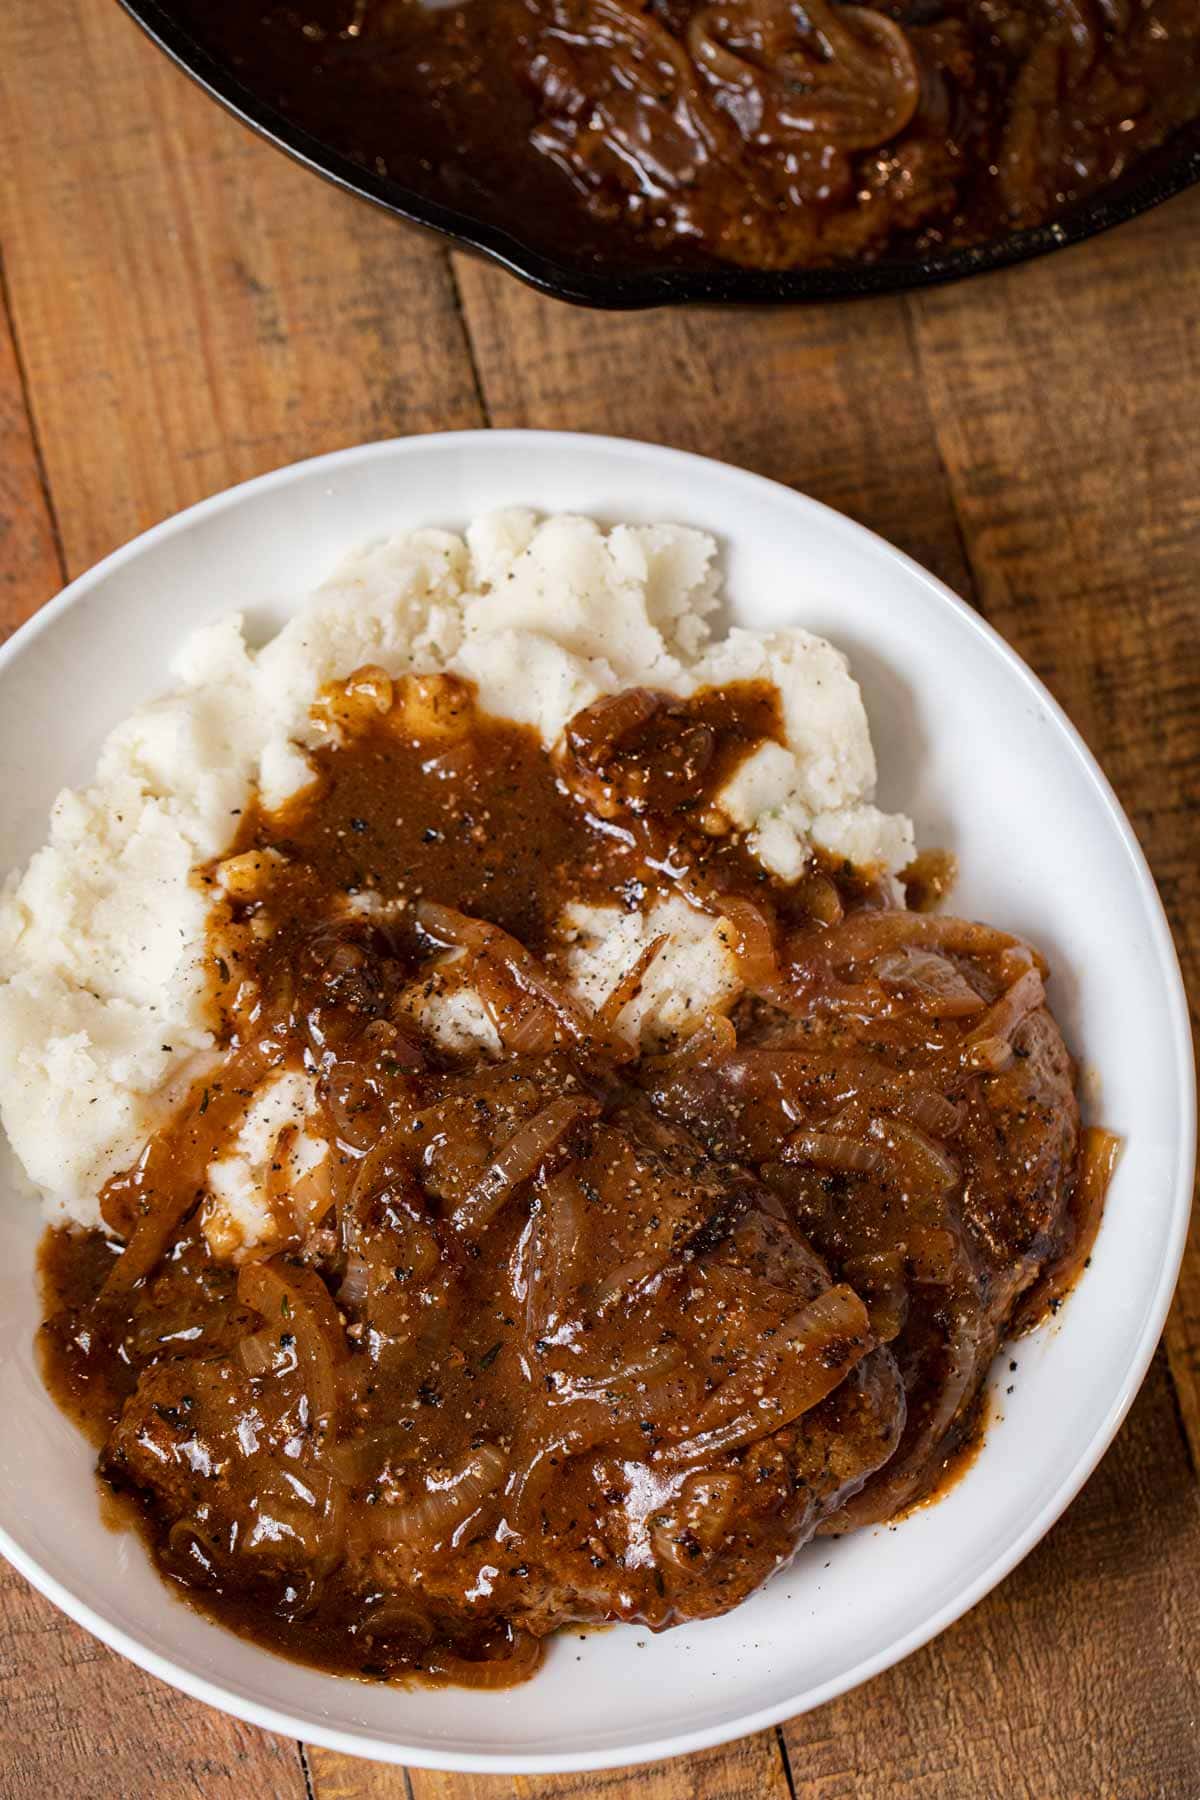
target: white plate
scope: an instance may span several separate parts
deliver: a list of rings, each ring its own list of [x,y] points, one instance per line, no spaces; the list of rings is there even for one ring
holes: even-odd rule
[[[901,1524],[813,1548],[732,1616],[655,1637],[634,1627],[559,1639],[532,1685],[503,1694],[387,1689],[326,1676],[276,1658],[217,1629],[167,1593],[134,1537],[113,1537],[100,1525],[89,1451],[42,1392],[33,1362],[35,1209],[13,1194],[0,1203],[0,1550],[56,1604],[124,1655],[195,1696],[272,1730],[379,1759],[474,1771],[563,1771],[633,1763],[725,1741],[826,1701],[906,1655],[966,1610],[1023,1557],[1067,1505],[1110,1442],[1141,1381],[1162,1326],[1179,1265],[1189,1207],[1194,1134],[1191,1048],[1180,976],[1159,900],[1126,819],[1082,742],[1043,688],[995,634],[932,577],[865,530],[785,488],[705,460],[634,442],[536,433],[469,433],[377,444],[285,469],[210,500],[149,532],[78,581],[0,650],[1,867],[22,860],[40,843],[55,790],[87,776],[105,729],[165,685],[168,654],[188,630],[240,607],[265,636],[345,551],[380,533],[417,524],[461,525],[483,509],[513,503],[586,512],[605,520],[682,521],[714,531],[724,546],[731,615],[754,626],[801,622],[846,648],[865,691],[880,758],[882,804],[914,814],[920,840],[960,854],[959,908],[1033,937],[1052,959],[1052,1000],[1069,1038],[1098,1076],[1099,1117],[1127,1140],[1092,1263],[1055,1327],[1022,1344],[1015,1384],[976,1464],[942,1502]]]

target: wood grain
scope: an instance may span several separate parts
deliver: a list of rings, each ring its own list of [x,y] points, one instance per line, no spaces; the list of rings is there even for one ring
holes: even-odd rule
[[[885,299],[849,307],[738,314],[697,311],[598,315],[543,298],[470,257],[455,256],[454,265],[473,342],[483,399],[492,425],[572,429],[639,437],[718,457],[795,486],[879,531],[962,591],[968,583],[946,476],[940,465],[904,299]]]
[[[24,1],[0,8],[0,226],[13,310],[47,474],[61,517],[66,560],[73,574],[160,518],[228,484],[300,457],[374,437],[480,423],[469,355],[443,251],[295,168],[236,124],[176,71],[117,8],[86,0]]]
[[[296,1743],[269,1735],[192,1701],[138,1670],[67,1620],[0,1562],[0,1800],[216,1800],[306,1800],[305,1776]]]
[[[406,1772],[357,1761],[314,1748],[307,1751],[315,1800],[626,1800],[739,1800],[791,1800],[778,1734],[764,1733],[732,1745],[665,1763],[587,1775],[544,1777],[475,1777],[416,1770]]]
[[[922,377],[980,602],[986,614],[1046,681],[1094,749],[1128,811],[1151,863],[1172,923],[1195,1018],[1200,1017],[1200,309],[1200,192],[1192,192],[1082,250],[980,283],[967,309],[946,292],[912,301]],[[1196,1462],[1200,1466],[1200,1242],[1194,1229],[1167,1335],[1171,1366]]]
[[[7,636],[60,587],[63,577],[47,495],[35,445],[3,287],[0,280],[0,636]]]

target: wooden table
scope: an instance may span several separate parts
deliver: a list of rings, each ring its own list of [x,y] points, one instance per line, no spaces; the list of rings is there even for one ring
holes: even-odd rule
[[[593,315],[541,299],[498,272],[405,230],[303,173],[245,133],[172,69],[108,0],[4,0],[0,8],[0,235],[7,313],[0,321],[0,625],[10,630],[98,557],[190,501],[292,459],[391,434],[483,425],[566,427],[651,438],[725,458],[804,489],[884,533],[970,598],[1051,685],[1114,779],[1155,867],[1194,992],[1200,961],[1200,190],[1088,246],[973,284],[918,296],[771,314]],[[638,1794],[642,1800],[1028,1796],[1032,1798],[1200,1796],[1200,1248],[1193,1244],[1161,1353],[1118,1442],[1065,1518],[1013,1577],[938,1641],[860,1691],[774,1732],[668,1765],[595,1777],[485,1780],[382,1768],[264,1735],[169,1691],[74,1628],[10,1571],[0,1578],[0,1797],[473,1800]]]

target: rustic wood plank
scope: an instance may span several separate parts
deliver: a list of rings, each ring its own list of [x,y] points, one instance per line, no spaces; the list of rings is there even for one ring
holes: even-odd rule
[[[926,1648],[864,1688],[784,1728],[797,1800],[1076,1800],[1085,1795],[1115,1800],[1190,1800],[1200,1789],[1200,1682],[1193,1653],[1200,1617],[1195,1571],[1200,1560],[1200,1504],[1164,1361],[1160,1355],[1118,1441],[1078,1500],[1033,1554],[979,1607]]]
[[[0,1795],[6,1800],[97,1800],[98,1796],[119,1796],[126,1800],[306,1800],[306,1781],[297,1745],[238,1722],[181,1695],[129,1664],[62,1616],[5,1564],[0,1563]]]
[[[1168,908],[1196,1016],[1200,1003],[1200,310],[1200,192],[1193,192],[1081,250],[979,283],[967,307],[945,292],[912,301],[923,379],[983,610],[1050,686],[1097,753],[1139,832]],[[1167,1333],[1170,1362],[1196,1463],[1200,1465],[1200,1242],[1194,1233]]]
[[[747,1800],[789,1800],[789,1790],[777,1734],[765,1732],[732,1745],[665,1763],[595,1774],[548,1777],[482,1777],[390,1769],[310,1747],[308,1754],[314,1800],[602,1800]]]
[[[634,314],[593,314],[542,297],[465,255],[453,259],[486,403],[493,425],[573,429],[644,438],[719,457],[802,489],[884,534],[962,591],[969,585],[945,476],[940,466],[903,300],[890,298],[847,307],[736,314],[696,310]]]
[[[24,1],[0,8],[0,226],[15,321],[49,480],[62,516],[66,558],[73,573],[165,515],[229,483],[308,454],[375,437],[480,422],[470,360],[443,249],[315,180],[247,133],[181,76],[118,9],[75,0]]]
[[[62,585],[63,573],[54,536],[54,526],[40,468],[16,352],[6,308],[0,304],[0,637],[10,634]]]

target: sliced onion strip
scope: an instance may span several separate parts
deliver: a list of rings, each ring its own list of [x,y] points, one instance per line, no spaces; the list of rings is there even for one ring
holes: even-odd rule
[[[303,1371],[310,1421],[317,1431],[327,1430],[336,1410],[338,1393],[337,1370],[346,1355],[346,1342],[336,1308],[322,1280],[313,1270],[276,1258],[244,1262],[239,1272],[237,1290],[239,1300],[260,1314],[275,1333],[289,1332],[295,1336],[297,1355]]]
[[[238,1359],[246,1373],[254,1379],[273,1370],[279,1349],[279,1332],[272,1328],[244,1336],[237,1344]]]
[[[789,1138],[782,1151],[783,1160],[787,1162],[808,1162],[823,1168],[849,1173],[875,1175],[885,1173],[887,1166],[886,1159],[878,1148],[855,1139],[817,1130],[805,1129],[796,1132]]]
[[[549,1008],[562,1032],[570,1039],[584,1042],[589,1034],[587,1021],[573,1000],[554,983],[532,954],[512,936],[497,926],[435,902],[421,901],[416,910],[418,922],[426,933],[437,942],[450,946],[461,946],[476,957],[489,961],[525,995],[539,1001]]]
[[[736,939],[734,950],[741,977],[747,987],[755,989],[767,986],[775,981],[778,971],[774,934],[771,923],[762,909],[749,899],[732,895],[721,895],[714,904],[733,929]]]
[[[673,1468],[705,1460],[782,1428],[820,1403],[875,1344],[866,1307],[852,1289],[844,1285],[831,1287],[783,1323],[765,1348],[756,1351],[691,1417],[692,1434],[683,1441],[665,1448],[656,1455],[655,1462]]]
[[[409,1501],[393,1505],[381,1504],[360,1508],[359,1521],[367,1539],[377,1547],[401,1546],[415,1556],[426,1554],[437,1547],[502,1487],[509,1465],[503,1452],[495,1444],[484,1444],[467,1454],[456,1467],[440,1472],[428,1469],[423,1472],[425,1490]]]
[[[543,1641],[528,1632],[514,1631],[511,1650],[508,1654],[477,1659],[462,1657],[444,1645],[434,1645],[422,1660],[421,1669],[424,1677],[442,1680],[474,1689],[497,1690],[524,1683],[534,1675],[542,1662],[544,1651]]]
[[[932,1018],[961,1018],[982,1012],[987,1003],[955,965],[933,951],[910,947],[903,950],[887,952],[874,963],[874,973],[886,988],[894,988],[922,1012]]]
[[[585,1095],[560,1096],[515,1130],[455,1210],[453,1223],[463,1236],[477,1236],[491,1223],[514,1191],[537,1170],[568,1133],[581,1120],[596,1116],[600,1110],[596,1102]]]
[[[920,1183],[939,1193],[949,1192],[958,1185],[962,1173],[954,1160],[935,1142],[917,1127],[902,1118],[873,1118],[870,1128],[872,1137],[886,1146],[892,1161],[899,1157],[910,1173],[915,1172]]]
[[[669,939],[666,933],[656,936],[644,947],[635,961],[608,994],[596,1013],[595,1023],[599,1031],[606,1034],[614,1029],[622,1013],[639,995],[651,966]]]
[[[1027,1017],[1044,1004],[1045,990],[1041,974],[1037,968],[1032,967],[1027,969],[984,1015],[967,1035],[964,1041],[964,1059],[970,1067],[992,1067],[998,1053],[997,1046],[1010,1044],[1014,1033]]]
[[[836,968],[852,967],[869,962],[886,953],[916,948],[980,955],[999,954],[1019,943],[1012,935],[978,923],[951,916],[915,913],[899,910],[860,910],[849,915],[841,924],[820,932],[806,932],[791,944],[791,954],[796,961],[813,954],[829,960]]]

